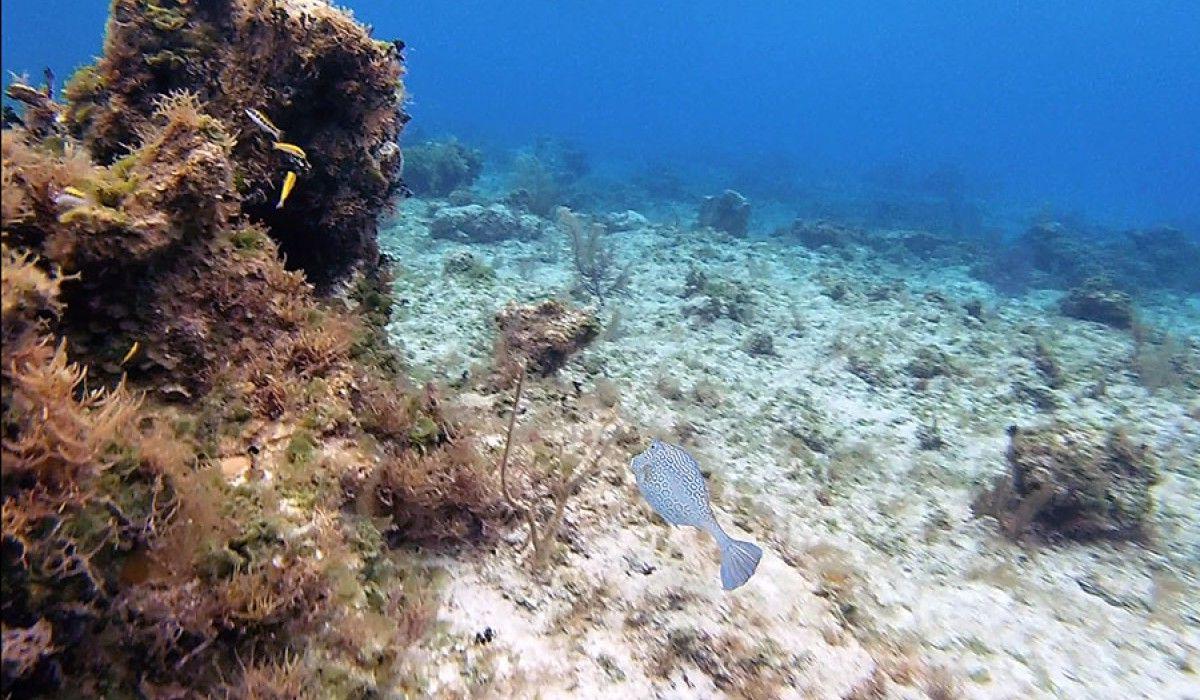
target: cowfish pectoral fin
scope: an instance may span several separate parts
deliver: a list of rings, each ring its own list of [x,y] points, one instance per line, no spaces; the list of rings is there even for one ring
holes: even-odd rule
[[[721,544],[721,557],[720,574],[724,590],[732,590],[744,585],[755,572],[762,555],[761,548],[750,542],[735,540],[731,538],[724,538]]]

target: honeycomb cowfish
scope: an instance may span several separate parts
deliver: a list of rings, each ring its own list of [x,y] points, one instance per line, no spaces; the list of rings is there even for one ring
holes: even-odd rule
[[[735,540],[727,535],[716,520],[710,505],[709,492],[697,462],[681,447],[654,440],[646,450],[632,459],[631,467],[643,497],[669,524],[692,526],[705,531],[714,537],[721,551],[720,574],[724,590],[732,590],[744,584],[755,573],[763,551],[753,543]]]

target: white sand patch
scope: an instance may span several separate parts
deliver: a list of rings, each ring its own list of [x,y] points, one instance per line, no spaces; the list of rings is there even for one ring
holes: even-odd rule
[[[633,262],[631,286],[598,316],[621,329],[582,353],[530,398],[542,431],[569,430],[559,405],[578,382],[582,406],[600,379],[616,383],[624,425],[684,442],[710,471],[718,517],[736,536],[758,541],[766,550],[758,574],[731,595],[719,590],[715,547],[706,537],[652,520],[625,468],[630,454],[612,452],[604,475],[587,483],[568,511],[561,557],[543,579],[532,579],[512,543],[502,543],[496,554],[453,564],[444,620],[466,651],[445,651],[440,666],[445,687],[544,697],[841,697],[874,681],[887,697],[922,697],[941,668],[967,697],[1195,697],[1200,631],[1197,573],[1200,568],[1200,422],[1188,415],[1189,399],[1177,390],[1147,391],[1129,370],[1130,335],[1057,316],[1053,294],[1004,299],[960,269],[910,268],[656,226],[614,235],[620,259]],[[1164,474],[1152,545],[1021,545],[1004,540],[991,520],[973,518],[970,501],[991,478],[1006,472],[1007,425],[1038,425],[1052,418],[1125,427],[1160,456]],[[565,294],[573,279],[564,241],[506,242],[469,249],[496,272],[492,280],[468,280],[443,273],[443,256],[461,245],[428,239],[421,203],[411,203],[398,224],[382,234],[382,247],[401,267],[396,289],[401,305],[391,329],[417,370],[451,382],[492,357],[493,314],[508,301]],[[690,267],[740,283],[753,301],[750,321],[692,317],[681,291]],[[1062,368],[1063,385],[1047,389],[1030,356],[1039,340]],[[487,680],[472,680],[465,655],[482,656],[472,637],[491,626]],[[771,336],[775,355],[751,355],[744,347],[753,332]],[[949,363],[924,380],[915,365],[936,351]],[[983,301],[984,320],[971,319],[962,306],[973,298]],[[923,450],[918,442],[934,425],[943,445]],[[529,682],[521,693],[496,679]]]

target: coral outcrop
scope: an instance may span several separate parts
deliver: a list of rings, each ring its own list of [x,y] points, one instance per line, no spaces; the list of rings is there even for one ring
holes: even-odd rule
[[[398,136],[403,124],[402,56],[394,43],[371,39],[367,29],[330,5],[298,1],[220,0],[187,3],[164,0],[115,0],[102,55],[96,64],[79,69],[63,89],[69,102],[63,113],[69,130],[101,165],[119,163],[152,124],[161,94],[185,90],[197,96],[208,115],[221,121],[230,137],[230,177],[248,219],[266,225],[293,269],[304,269],[310,281],[323,286],[358,266],[373,267],[379,258],[375,246],[376,218],[400,187]],[[284,208],[275,208],[286,171],[298,171],[298,185]],[[276,140],[301,146],[307,157],[303,164],[273,147]],[[263,131],[246,112],[256,109],[283,132],[277,137]]]
[[[865,233],[859,229],[829,221],[818,220],[797,219],[788,226],[777,229],[773,235],[791,241],[809,248],[819,248],[825,246],[839,248],[861,243],[865,240]]]
[[[495,278],[495,271],[474,253],[468,249],[463,248],[450,252],[445,258],[443,268],[444,272],[470,280],[479,281],[487,281]]]
[[[494,204],[486,207],[478,204],[442,208],[436,212],[430,225],[431,235],[436,238],[443,238],[466,243],[486,243],[510,239],[528,240],[540,236],[546,225],[544,221],[533,215],[515,213],[503,204]]]
[[[446,197],[456,190],[470,187],[477,179],[482,171],[483,157],[480,151],[468,147],[454,140],[438,142],[425,142],[405,148],[403,175],[405,182],[415,195],[423,197]]]
[[[708,227],[737,236],[746,236],[751,210],[750,202],[741,194],[733,190],[726,190],[719,195],[706,197],[702,202],[699,208],[697,226]]]
[[[1009,428],[1010,442],[1007,454],[1010,475],[980,496],[975,503],[975,512],[998,517],[1009,535],[1015,538],[1030,530],[1043,535],[1057,535],[1075,539],[1141,539],[1147,535],[1148,520],[1155,506],[1151,487],[1160,480],[1157,462],[1148,446],[1136,443],[1118,429],[1106,433],[1058,422],[1032,429]]]
[[[1130,328],[1136,320],[1132,300],[1127,293],[1116,288],[1107,278],[1095,277],[1087,280],[1082,284],[1069,290],[1060,303],[1061,312],[1067,316],[1123,329]]]
[[[339,11],[319,4],[240,2],[163,3],[116,0],[104,59],[75,77],[62,110],[67,125],[28,130],[13,123],[2,135],[3,390],[2,570],[3,694],[17,698],[62,693],[90,696],[261,696],[264,692],[342,697],[415,692],[402,672],[403,650],[421,636],[433,616],[433,584],[388,545],[486,539],[502,513],[467,424],[453,417],[437,388],[410,386],[381,337],[389,312],[384,271],[359,276],[344,298],[329,304],[305,278],[337,278],[351,260],[374,266],[374,216],[392,188],[388,151],[397,127],[397,55]],[[263,217],[264,176],[285,166],[241,110],[251,105],[267,114],[307,150],[313,167],[298,210],[313,219]],[[284,269],[286,250],[304,258],[305,272]],[[347,258],[325,255],[345,243]]]
[[[650,224],[649,220],[639,212],[631,210],[611,212],[601,217],[601,221],[609,231],[617,232],[632,231],[648,227]]]
[[[1132,254],[1122,257],[1130,267],[1129,277],[1140,285],[1149,288],[1164,287],[1178,289],[1187,292],[1200,292],[1200,239],[1194,233],[1190,236],[1180,229],[1165,226],[1144,230],[1131,231],[1127,235],[1132,248]]]
[[[570,356],[581,349],[598,335],[601,326],[594,315],[587,311],[571,309],[558,300],[546,300],[534,305],[520,305],[511,303],[497,313],[496,320],[499,330],[497,354],[502,361],[520,363],[530,370],[548,376],[564,365]]]

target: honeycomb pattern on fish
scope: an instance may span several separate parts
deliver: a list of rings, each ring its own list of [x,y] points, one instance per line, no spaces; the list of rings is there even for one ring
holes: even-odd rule
[[[646,450],[632,459],[631,466],[641,492],[646,501],[670,524],[692,526],[707,531],[713,536],[721,550],[721,576],[724,589],[730,590],[744,584],[754,572],[761,558],[761,549],[752,543],[735,540],[728,536],[717,522],[710,505],[710,495],[698,463],[681,447],[654,440]]]
[[[710,496],[697,462],[682,448],[655,440],[647,450],[634,458],[632,467],[644,497],[667,522],[676,525],[703,527],[717,524],[709,503]]]

